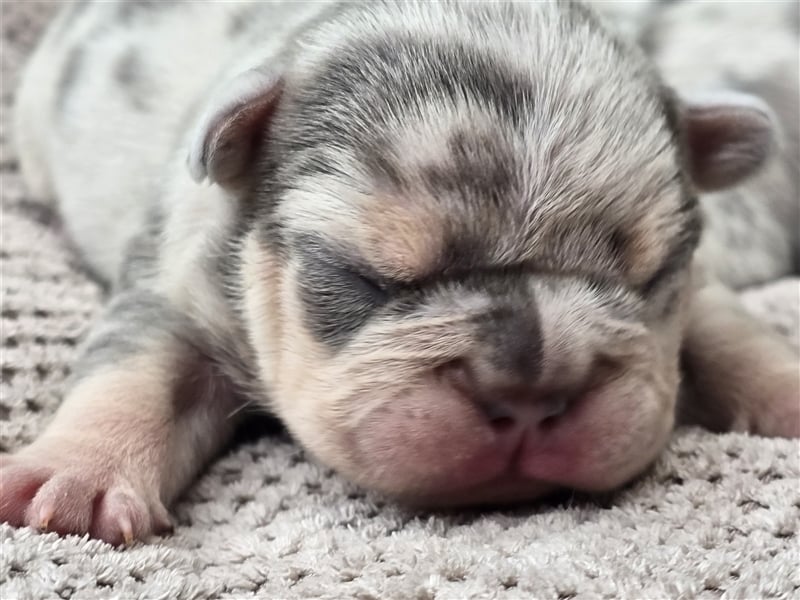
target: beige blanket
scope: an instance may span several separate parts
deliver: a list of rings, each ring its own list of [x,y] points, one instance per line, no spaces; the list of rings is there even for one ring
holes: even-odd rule
[[[714,598],[800,597],[800,464],[798,442],[680,430],[654,469],[622,492],[599,500],[567,495],[559,500],[498,512],[413,513],[366,494],[306,459],[302,451],[280,434],[243,441],[213,464],[175,507],[176,529],[172,536],[119,551],[99,542],[0,526],[0,598],[317,598]],[[100,306],[101,292],[80,269],[54,217],[26,199],[9,138],[9,111],[18,70],[52,8],[40,3],[2,1],[2,105],[0,174],[2,191],[2,384],[0,388],[0,451],[13,450],[32,440],[54,411],[77,341]],[[748,305],[798,343],[800,288],[794,279],[745,293]]]

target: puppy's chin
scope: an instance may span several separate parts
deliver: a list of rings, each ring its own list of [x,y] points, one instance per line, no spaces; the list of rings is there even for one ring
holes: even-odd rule
[[[498,427],[465,398],[432,378],[397,396],[370,399],[371,409],[348,428],[309,429],[310,421],[290,425],[302,442],[323,461],[358,483],[415,505],[434,506],[502,503],[531,500],[563,487],[590,492],[612,490],[642,472],[663,448],[673,424],[674,382],[654,381],[652,377],[641,377],[638,372],[616,379],[578,399],[566,412],[543,424],[507,422]]]

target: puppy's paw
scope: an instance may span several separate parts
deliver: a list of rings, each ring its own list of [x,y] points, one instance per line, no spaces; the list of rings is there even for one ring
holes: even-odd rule
[[[793,438],[800,438],[800,356],[769,364],[762,365],[762,372],[752,378],[760,384],[753,387],[751,393],[755,399],[746,406],[749,430],[760,435]]]
[[[77,453],[74,448],[67,448],[60,452],[57,444],[45,449],[32,446],[17,454],[0,456],[0,521],[16,526],[29,526],[40,531],[52,531],[62,534],[88,535],[114,545],[129,544],[152,534],[165,532],[171,529],[168,513],[155,492],[144,485],[135,483],[136,479],[118,469],[110,457],[94,453],[89,448]]]
[[[738,431],[773,437],[800,438],[800,354],[780,336],[744,310],[737,296],[729,290],[717,285],[710,285],[697,291],[692,299],[691,312],[684,336],[682,364],[684,368],[683,397],[678,411],[681,422],[702,425],[714,431]]]

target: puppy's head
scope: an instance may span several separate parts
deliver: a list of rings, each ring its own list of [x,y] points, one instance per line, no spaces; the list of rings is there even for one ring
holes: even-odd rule
[[[645,59],[604,30],[589,10],[570,3],[360,6],[322,21],[299,40],[278,77],[258,68],[230,84],[202,120],[189,160],[193,173],[234,190],[251,219],[242,252],[243,311],[272,407],[292,432],[319,459],[366,486],[423,503],[457,503],[527,499],[561,485],[584,490],[609,490],[640,472],[662,448],[673,424],[681,330],[690,283],[689,267],[701,228],[695,190],[729,184],[753,171],[765,159],[770,122],[760,108],[738,100],[687,105],[667,93]]]

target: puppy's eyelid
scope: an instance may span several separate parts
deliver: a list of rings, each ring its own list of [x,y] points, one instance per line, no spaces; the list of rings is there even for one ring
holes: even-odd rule
[[[362,271],[355,270],[351,273],[360,279],[364,283],[380,290],[384,292],[388,291],[389,286],[385,280],[372,274],[368,274]]]
[[[337,268],[348,277],[355,278],[366,284],[384,291],[388,291],[391,286],[391,281],[377,273],[372,269],[357,265],[343,262],[338,264]]]
[[[341,265],[338,268],[341,273],[355,283],[369,290],[376,299],[384,300],[390,295],[394,288],[391,282],[369,270],[349,265]]]
[[[661,266],[648,278],[638,288],[639,293],[645,298],[649,297],[655,293],[677,273],[678,273],[682,267],[666,263]]]

